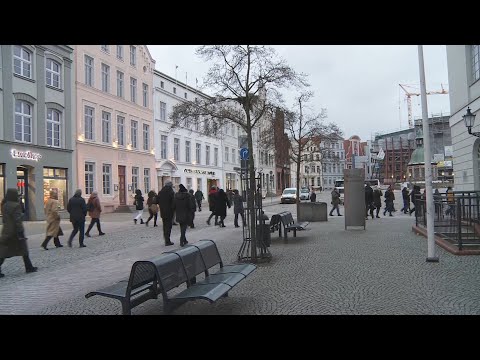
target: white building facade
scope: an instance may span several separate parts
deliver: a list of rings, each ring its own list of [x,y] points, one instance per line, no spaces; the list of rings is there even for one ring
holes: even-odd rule
[[[322,185],[324,189],[334,189],[335,180],[343,179],[346,160],[345,159],[344,139],[338,136],[338,139],[326,142],[323,147],[322,172],[322,178],[323,182]]]
[[[480,190],[480,138],[474,136],[469,134],[462,117],[467,112],[467,108],[470,107],[472,113],[477,117],[471,132],[480,132],[480,118],[479,114],[480,104],[480,45],[446,45],[447,57],[450,103],[450,111],[451,115],[450,120],[451,134],[453,150],[454,190],[459,191],[465,191]]]

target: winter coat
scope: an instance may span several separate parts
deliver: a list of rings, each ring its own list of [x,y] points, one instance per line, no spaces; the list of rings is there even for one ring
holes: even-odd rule
[[[312,202],[316,202],[316,193],[314,192],[312,192],[310,196],[310,201]]]
[[[87,213],[86,203],[84,199],[80,196],[78,196],[74,195],[69,201],[67,206],[67,210],[70,214],[70,220],[72,223],[75,222],[85,222],[85,217]]]
[[[243,197],[240,195],[235,194],[233,197],[234,214],[238,214],[243,213],[244,209],[243,202]]]
[[[409,203],[410,199],[409,193],[407,189],[405,187],[402,191],[402,197],[404,202]]]
[[[217,191],[215,190],[210,190],[209,195],[208,193],[209,210],[215,213],[215,200],[217,196]]]
[[[157,196],[155,194],[154,196],[150,196],[147,200],[147,204],[149,211],[153,213],[153,214],[157,214],[158,212]]]
[[[100,214],[102,211],[101,205],[98,196],[94,195],[91,195],[88,201],[88,204],[91,203],[93,204],[93,210],[92,210],[88,212],[90,217],[93,218],[100,218]],[[88,210],[88,205],[87,208]]]
[[[339,192],[334,189],[331,193],[331,203],[332,205],[336,205],[338,206],[340,202],[340,196]]]
[[[0,238],[0,258],[7,258],[17,256],[23,256],[28,255],[28,250],[25,237],[24,239],[24,229],[22,219],[23,215],[20,203],[16,201],[7,201],[2,205],[3,222],[3,226]]]
[[[136,210],[143,210],[144,208],[144,199],[142,195],[136,194],[135,197],[135,202]]]
[[[198,190],[197,190],[194,195],[196,200],[200,200],[200,202],[203,198],[204,200],[204,196],[202,191]]]
[[[190,224],[192,220],[192,210],[191,203],[192,199],[191,195],[187,192],[177,192],[174,196],[174,209],[176,216],[176,221],[181,224],[184,223]]]
[[[189,193],[190,197],[191,205],[191,213],[197,212],[196,211],[197,209],[197,205],[195,196],[193,194]]]
[[[381,208],[382,204],[381,202],[381,198],[383,194],[383,192],[379,189],[375,189],[373,193],[373,198],[374,206],[377,208]]]
[[[226,217],[227,213],[227,205],[229,209],[231,206],[230,202],[228,200],[227,194],[224,192],[218,192],[215,199],[215,215],[222,217]]]
[[[51,236],[56,237],[64,234],[60,226],[60,217],[58,213],[59,201],[55,199],[51,198],[46,202],[45,208],[45,212],[47,225],[46,232],[46,236]]]
[[[391,202],[392,202],[396,199],[395,198],[393,190],[387,190],[385,193],[385,201],[386,203]]]
[[[173,219],[174,213],[174,192],[171,186],[164,186],[157,196],[157,202],[159,206],[162,219]]]
[[[373,190],[371,186],[366,186],[365,189],[365,201],[366,205],[369,205],[373,203]]]

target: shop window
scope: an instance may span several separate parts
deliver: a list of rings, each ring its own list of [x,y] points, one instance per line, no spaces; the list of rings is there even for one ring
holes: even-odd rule
[[[43,181],[44,201],[44,205],[50,197],[50,192],[53,191],[57,193],[59,204],[60,209],[65,209],[67,204],[68,199],[67,176],[67,169],[61,168],[51,168],[43,167]]]

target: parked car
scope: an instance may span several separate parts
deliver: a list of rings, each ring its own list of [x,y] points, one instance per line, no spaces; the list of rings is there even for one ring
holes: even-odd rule
[[[310,198],[310,193],[308,189],[306,188],[302,188],[300,191],[300,200],[309,200]]]
[[[285,188],[282,194],[281,199],[281,204],[288,203],[296,203],[296,193],[297,189],[295,188]]]

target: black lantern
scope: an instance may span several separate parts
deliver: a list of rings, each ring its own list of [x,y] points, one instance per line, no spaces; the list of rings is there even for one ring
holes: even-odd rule
[[[474,125],[474,123],[476,115],[471,113],[471,111],[469,107],[467,108],[467,112],[464,116],[463,114],[463,119],[468,130],[468,133],[475,136],[480,137],[480,133],[478,132],[472,132],[471,130]]]

